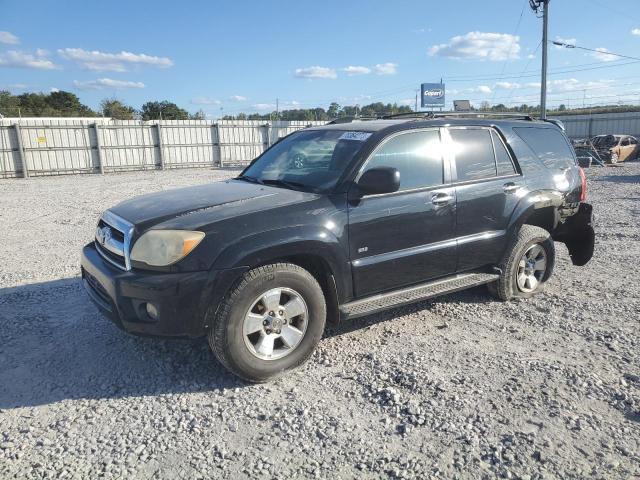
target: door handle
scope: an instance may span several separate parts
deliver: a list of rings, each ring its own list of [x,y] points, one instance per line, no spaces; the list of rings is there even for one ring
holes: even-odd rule
[[[505,193],[512,193],[518,190],[519,186],[516,184],[512,182],[508,182],[503,185],[503,189]]]
[[[453,196],[447,193],[436,193],[431,197],[431,201],[435,206],[445,205],[452,201],[454,198]]]

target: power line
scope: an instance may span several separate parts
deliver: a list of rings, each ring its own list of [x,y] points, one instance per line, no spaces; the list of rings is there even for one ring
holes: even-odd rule
[[[640,57],[636,57],[620,54],[614,53],[607,50],[601,49],[593,49],[579,46],[559,41],[552,41],[553,45],[560,46],[570,49],[579,49],[592,52],[598,53],[603,55],[616,56],[618,57],[640,61]]]

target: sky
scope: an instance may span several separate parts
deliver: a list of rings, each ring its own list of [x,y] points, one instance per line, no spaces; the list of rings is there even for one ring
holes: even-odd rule
[[[485,101],[510,105],[539,103],[541,20],[529,9],[528,0],[370,0],[181,1],[88,1],[0,0],[0,88],[17,94],[29,91],[49,92],[56,89],[75,92],[85,104],[97,109],[102,99],[115,97],[137,108],[149,100],[169,100],[192,112],[202,110],[211,118],[242,112],[267,112],[279,108],[327,107],[333,101],[343,105],[396,102],[413,106],[419,83],[444,81],[448,106],[455,99],[469,99],[475,106]],[[600,52],[549,46],[549,104],[577,106],[621,102],[640,103],[640,61],[607,55],[606,51],[640,58],[640,2],[636,0],[550,0],[549,38]]]

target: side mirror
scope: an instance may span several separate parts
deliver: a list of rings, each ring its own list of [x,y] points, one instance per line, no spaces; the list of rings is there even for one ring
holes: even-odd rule
[[[357,183],[359,189],[362,194],[379,194],[390,193],[398,191],[400,186],[400,173],[396,168],[388,167],[371,168],[364,172]]]

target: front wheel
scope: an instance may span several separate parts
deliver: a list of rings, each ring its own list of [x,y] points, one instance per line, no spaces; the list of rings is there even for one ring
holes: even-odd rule
[[[211,347],[218,360],[233,373],[246,380],[257,382],[264,382],[300,365],[310,357],[322,336],[326,320],[326,305],[322,290],[315,278],[306,270],[294,264],[278,263],[253,269],[246,273],[239,282],[225,297],[218,307],[212,306],[209,313],[213,318],[208,338]]]
[[[523,225],[505,255],[499,267],[501,272],[500,277],[497,281],[489,285],[490,291],[498,298],[505,301],[515,298],[528,298],[540,292],[552,273],[555,261],[555,249],[553,240],[548,232],[542,228],[530,225]]]

